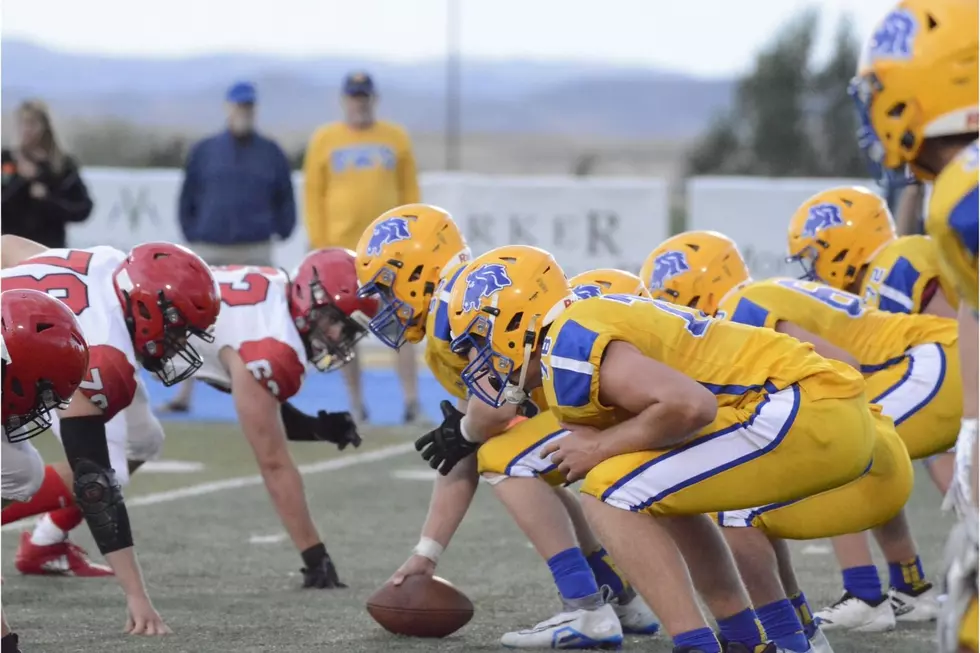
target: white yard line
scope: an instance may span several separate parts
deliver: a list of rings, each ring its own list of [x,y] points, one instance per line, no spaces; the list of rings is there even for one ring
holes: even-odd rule
[[[209,494],[221,491],[261,485],[263,480],[260,475],[251,475],[188,486],[181,488],[134,497],[126,501],[127,506],[131,507],[151,505],[170,502],[176,500]],[[338,470],[391,458],[414,450],[414,445],[409,443],[389,446],[377,450],[353,454],[329,460],[298,466],[302,475],[309,475]],[[34,519],[28,519],[5,525],[2,530],[22,530],[33,525]]]

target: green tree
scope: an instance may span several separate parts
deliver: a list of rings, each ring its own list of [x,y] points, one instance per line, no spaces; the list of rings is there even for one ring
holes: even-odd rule
[[[689,174],[746,174],[772,176],[862,176],[866,171],[855,140],[856,120],[853,104],[847,94],[847,85],[856,68],[859,48],[850,20],[845,18],[838,26],[833,54],[825,66],[815,72],[811,63],[818,26],[818,13],[813,8],[803,13],[780,30],[777,38],[757,55],[753,71],[737,82],[733,107],[710,126],[688,156]]]

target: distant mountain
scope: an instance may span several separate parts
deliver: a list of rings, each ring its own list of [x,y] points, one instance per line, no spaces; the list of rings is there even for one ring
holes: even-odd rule
[[[47,100],[61,118],[118,118],[143,125],[201,131],[220,125],[222,92],[235,79],[248,78],[259,84],[262,125],[271,132],[307,132],[317,124],[338,117],[337,94],[340,81],[347,71],[364,68],[372,73],[382,94],[383,114],[397,118],[413,131],[438,132],[444,128],[446,74],[443,60],[401,64],[332,57],[301,59],[241,54],[212,55],[180,59],[117,58],[59,52],[17,39],[1,40],[3,96],[7,108],[26,97],[39,96]],[[566,62],[494,61],[465,61],[462,65],[462,123],[465,131],[485,133],[540,133],[638,138],[684,139],[699,133],[715,114],[731,104],[733,84],[732,80],[705,80],[654,69],[618,67]]]

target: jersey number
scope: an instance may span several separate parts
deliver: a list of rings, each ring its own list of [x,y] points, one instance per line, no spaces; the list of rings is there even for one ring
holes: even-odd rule
[[[278,398],[280,394],[280,389],[278,384],[273,378],[273,371],[270,362],[266,359],[260,359],[247,362],[246,367],[253,375],[259,383],[265,385],[268,390],[273,396]]]
[[[813,298],[839,311],[844,312],[851,317],[859,317],[863,312],[862,302],[859,297],[818,283],[784,279],[778,281],[779,284],[790,289]]]
[[[248,273],[239,281],[219,283],[222,302],[231,307],[258,305],[267,299],[270,286],[270,282],[267,277],[259,273]]]
[[[612,294],[602,296],[602,298],[629,305],[636,303],[650,304],[662,311],[680,318],[686,322],[686,330],[694,336],[699,337],[703,336],[712,322],[711,318],[700,312],[693,309],[687,308],[648,298],[630,295]]]
[[[39,279],[28,275],[6,278],[3,282],[4,289],[30,289],[44,292],[60,300],[78,316],[90,306],[87,285],[74,274],[64,273],[53,273],[45,275]],[[69,270],[81,275],[87,275],[94,254],[79,250],[66,250],[64,256],[52,255],[37,256],[26,260],[24,264],[46,265]]]
[[[99,368],[89,368],[87,377],[80,382],[79,389],[83,391],[90,401],[103,411],[108,411],[108,401],[107,396],[103,393],[104,387]]]

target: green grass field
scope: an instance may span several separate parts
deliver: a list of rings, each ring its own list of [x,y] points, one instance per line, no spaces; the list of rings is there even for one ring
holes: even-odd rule
[[[306,488],[319,527],[349,589],[334,591],[299,590],[299,557],[288,542],[256,473],[249,449],[237,429],[228,425],[169,425],[165,460],[203,463],[202,469],[188,473],[139,472],[127,493],[139,554],[154,602],[176,634],[151,640],[123,635],[124,600],[113,580],[22,577],[12,567],[18,531],[5,529],[2,540],[5,609],[26,650],[38,653],[148,652],[189,653],[303,652],[462,651],[500,650],[497,640],[502,632],[546,618],[559,606],[546,568],[489,491],[482,487],[466,520],[438,570],[468,594],[477,607],[475,618],[465,629],[441,642],[391,637],[374,624],[363,608],[366,597],[396,569],[416,542],[431,490],[425,466],[410,449],[410,432],[394,429],[370,431],[356,454],[340,454],[330,445],[309,444],[294,447],[295,458],[307,467]],[[939,511],[939,495],[921,472],[909,511],[928,572],[934,579],[950,519]],[[932,624],[881,635],[829,634],[837,653],[924,653],[934,651]],[[818,606],[837,597],[839,580],[827,542],[809,542],[795,545],[797,568],[811,601]],[[663,639],[629,638],[624,649],[668,653],[670,645]],[[56,459],[59,446],[49,434],[38,438],[38,446],[48,459]],[[75,536],[80,545],[95,550],[84,526]]]

